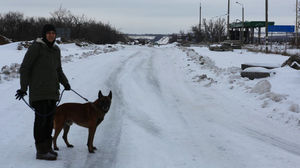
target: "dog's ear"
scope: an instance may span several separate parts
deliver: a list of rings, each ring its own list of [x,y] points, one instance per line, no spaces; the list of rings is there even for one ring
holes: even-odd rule
[[[103,96],[101,90],[100,90],[98,94],[98,98],[101,98]]]
[[[112,92],[110,91],[109,95],[108,95],[111,100],[112,98]]]

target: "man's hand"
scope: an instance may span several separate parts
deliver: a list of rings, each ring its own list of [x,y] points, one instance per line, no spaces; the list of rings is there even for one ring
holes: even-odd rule
[[[15,94],[16,99],[20,100],[26,95],[27,95],[26,91],[20,90],[20,89],[16,91],[16,96]]]
[[[68,91],[71,90],[71,87],[69,83],[68,82],[65,86],[64,84],[64,89]]]

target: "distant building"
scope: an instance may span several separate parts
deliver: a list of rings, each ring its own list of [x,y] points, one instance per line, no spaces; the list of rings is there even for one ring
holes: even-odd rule
[[[234,22],[230,24],[230,35],[231,35],[230,39],[233,40],[242,40],[243,38],[243,43],[248,43],[252,44],[255,43],[255,30],[258,29],[258,38],[257,36],[258,41],[256,41],[260,44],[262,41],[261,42],[261,37],[262,31],[260,30],[266,26],[266,22],[264,21],[246,21],[244,22]],[[268,22],[268,26],[272,26],[276,23],[274,22]]]
[[[57,37],[61,37],[62,39],[69,40],[71,37],[71,29],[69,28],[56,28]]]

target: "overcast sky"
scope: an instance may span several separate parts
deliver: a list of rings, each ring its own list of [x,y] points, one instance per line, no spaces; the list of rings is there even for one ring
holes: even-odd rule
[[[199,24],[199,7],[201,1],[202,7],[202,17],[205,18],[210,19],[215,16],[219,16],[226,18],[225,14],[227,13],[227,0],[45,0],[0,0],[0,10],[2,14],[11,11],[18,11],[24,13],[25,16],[37,16],[50,17],[50,13],[56,10],[61,6],[69,10],[76,15],[85,15],[89,18],[95,19],[104,23],[108,23],[123,33],[177,33],[181,30],[185,31],[185,32],[190,30],[191,26]],[[275,21],[275,25],[294,25],[296,16],[295,9],[296,0],[269,0],[269,21]],[[265,20],[265,0],[237,0],[245,6],[245,20],[256,20]],[[242,9],[240,5],[236,4],[236,0],[231,0],[231,9],[230,20],[231,22],[242,18]]]

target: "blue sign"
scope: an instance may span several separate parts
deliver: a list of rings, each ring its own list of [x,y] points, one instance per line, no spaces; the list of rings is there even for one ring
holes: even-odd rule
[[[291,33],[295,31],[295,26],[289,25],[276,25],[272,26],[268,26],[268,32],[282,32]]]

